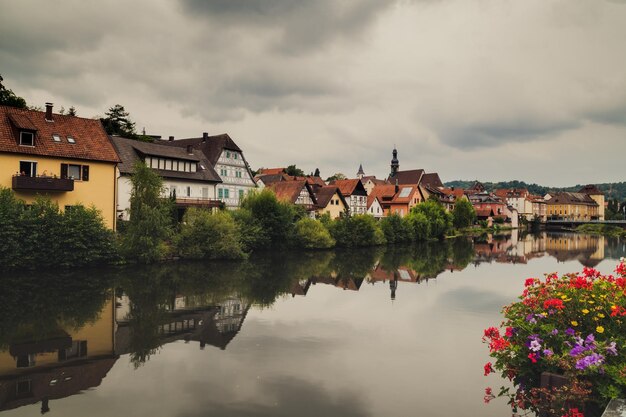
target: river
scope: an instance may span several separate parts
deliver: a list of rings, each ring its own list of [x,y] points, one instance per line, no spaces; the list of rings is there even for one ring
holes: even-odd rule
[[[245,262],[177,263],[140,267],[68,272],[3,273],[0,288],[0,416],[139,416],[493,416],[504,417],[512,414],[502,398],[483,403],[484,387],[504,384],[498,375],[483,376],[483,364],[489,360],[487,347],[480,342],[484,328],[501,323],[501,307],[516,300],[527,277],[541,277],[548,272],[578,272],[586,265],[610,274],[626,251],[625,240],[574,234],[519,235],[515,232],[502,236],[485,236],[472,240],[463,238],[408,247],[373,248],[349,251],[266,253],[255,255]]]

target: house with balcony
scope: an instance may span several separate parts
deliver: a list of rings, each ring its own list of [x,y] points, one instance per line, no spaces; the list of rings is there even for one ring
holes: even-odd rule
[[[0,106],[0,186],[12,189],[18,197],[28,203],[33,202],[39,195],[48,197],[63,210],[78,204],[96,207],[100,212],[107,227],[114,229],[116,214],[116,166],[120,160],[114,147],[99,120],[90,119],[53,113],[53,105],[47,102],[45,111],[39,111]]]
[[[117,182],[117,215],[119,219],[125,220],[129,219],[130,197],[132,188],[131,177],[133,173],[135,162],[141,161],[151,168],[163,178],[163,197],[170,197],[174,199],[180,220],[188,207],[214,208],[220,207],[222,203],[217,199],[217,187],[222,181],[205,156],[201,151],[190,146],[185,148],[166,146],[159,141],[153,143],[113,136],[111,138],[117,150],[121,160],[119,166]]]
[[[226,208],[233,209],[238,208],[242,200],[249,192],[257,187],[250,168],[241,149],[228,134],[210,136],[205,131],[202,137],[174,140],[170,136],[170,140],[161,142],[166,145],[186,149],[198,150],[203,153],[208,163],[218,175],[221,181],[216,187],[217,199],[224,203]]]

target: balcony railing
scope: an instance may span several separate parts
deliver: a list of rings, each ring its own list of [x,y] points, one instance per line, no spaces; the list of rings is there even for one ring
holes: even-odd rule
[[[34,191],[57,192],[65,192],[74,190],[74,180],[70,179],[49,177],[43,177],[19,176],[17,175],[12,177],[12,189],[18,191]]]
[[[176,197],[176,206],[181,207],[203,207],[207,208],[220,207],[222,206],[222,202],[218,200],[201,198],[186,198]]]

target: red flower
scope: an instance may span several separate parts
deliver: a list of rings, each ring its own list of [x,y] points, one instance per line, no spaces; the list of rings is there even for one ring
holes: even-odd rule
[[[562,300],[560,299],[552,298],[554,299],[549,299],[545,301],[544,302],[544,309],[555,308],[559,310],[561,310],[565,308],[565,307]]]
[[[529,278],[525,280],[524,286],[526,287],[531,286],[535,283],[535,279],[533,278]]]
[[[496,339],[492,339],[492,340],[489,345],[490,352],[495,352],[506,349],[506,348],[510,346],[510,342],[509,342],[503,338],[500,338]]]
[[[506,327],[505,334],[506,337],[510,338],[514,335],[514,331],[512,327]]]
[[[490,374],[495,372],[492,366],[491,362],[487,362],[484,366],[484,375],[486,376]]]
[[[536,363],[537,361],[538,354],[532,352],[528,354],[528,358],[533,362],[531,363]]]
[[[492,339],[497,338],[495,339],[500,338],[500,334],[498,329],[495,327],[491,327],[489,328],[484,330],[484,332],[483,341],[486,338]]]
[[[573,409],[569,409],[567,413],[561,416],[562,417],[584,417],[584,414],[581,412],[576,408],[571,408]]]

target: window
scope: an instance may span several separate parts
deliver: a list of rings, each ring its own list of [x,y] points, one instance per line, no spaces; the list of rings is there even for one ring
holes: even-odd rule
[[[234,153],[233,156],[236,161],[238,158],[238,154],[236,153]]]
[[[65,164],[61,164],[61,178],[68,179],[66,178],[82,181],[89,181],[89,166],[87,165]]]
[[[191,172],[197,172],[197,165],[196,163],[192,163],[190,164]]]
[[[19,166],[19,171],[20,175],[26,176],[33,177],[37,175],[37,162],[31,161],[20,161]]]
[[[219,190],[218,188],[218,198],[221,199],[223,198],[223,192],[224,190],[220,188]]]
[[[73,137],[69,136],[67,136],[67,139],[68,143],[73,144],[75,143],[75,139]]]
[[[186,187],[187,197],[190,197],[191,195],[191,187],[189,186]]]
[[[226,154],[227,158],[229,158],[231,157],[231,153],[227,151],[227,156]]]
[[[20,134],[20,145],[25,146],[34,146],[34,133],[32,132],[21,131]]]
[[[22,397],[30,395],[32,393],[31,384],[31,380],[21,380],[16,383],[16,396],[21,398]]]
[[[244,198],[244,191],[245,190],[241,189],[239,191],[239,198],[240,200]]]
[[[52,137],[54,142],[61,142],[61,139],[59,135],[57,134],[53,134]]]
[[[224,189],[224,198],[229,198],[229,191],[231,190],[227,189]]]
[[[17,364],[16,362],[17,368],[24,368],[31,367],[35,366],[35,355],[33,354],[24,354],[26,355],[21,355],[17,356]]]
[[[72,340],[72,347],[66,349],[62,349],[58,351],[58,360],[62,361],[70,359],[83,357],[87,356],[87,341]]]
[[[172,160],[166,160],[165,169],[168,170],[172,170]]]

